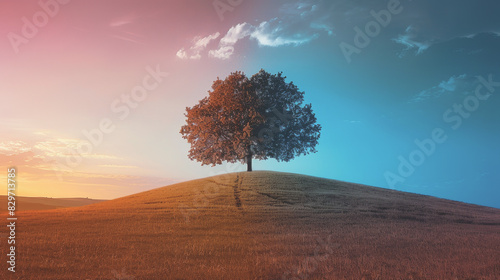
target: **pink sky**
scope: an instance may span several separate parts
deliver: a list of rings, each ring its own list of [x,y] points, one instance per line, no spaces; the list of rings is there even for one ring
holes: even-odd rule
[[[12,33],[23,37],[23,17],[33,23],[33,16],[44,10],[36,1],[3,1],[0,5],[0,30],[3,36],[0,42],[0,60],[4,66],[0,69],[2,100],[0,112],[0,165],[4,168],[13,165],[18,167],[19,184],[18,195],[59,197],[78,196],[101,198],[112,198],[192,178],[212,175],[213,169],[200,169],[199,164],[187,160],[188,144],[180,137],[179,130],[184,121],[183,114],[186,106],[191,106],[205,95],[217,73],[230,73],[246,60],[242,55],[228,63],[210,60],[198,61],[184,60],[175,55],[183,48],[191,53],[194,40],[208,36],[219,30],[223,32],[236,21],[234,12],[241,21],[249,11],[248,5],[242,4],[234,11],[226,13],[222,22],[210,1],[71,1],[65,5],[54,1],[41,1],[45,3],[57,3],[57,7],[48,5],[55,14],[24,43],[12,42]],[[78,153],[79,163],[75,158],[75,151],[89,143],[83,131],[96,130],[103,119],[111,120],[113,132],[103,134],[103,139],[88,152]],[[133,106],[124,102],[122,95],[130,96],[134,88],[142,85],[147,78],[150,87],[145,98]],[[151,69],[162,74],[159,80],[149,79]],[[123,106],[127,106],[129,111],[126,115]]]

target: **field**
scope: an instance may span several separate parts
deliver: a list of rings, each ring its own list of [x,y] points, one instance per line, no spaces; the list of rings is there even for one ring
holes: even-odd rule
[[[16,209],[21,211],[26,210],[45,210],[62,208],[83,206],[104,201],[105,200],[97,200],[85,198],[58,198],[36,197],[25,197],[18,196],[16,199]],[[5,212],[7,209],[7,195],[0,195],[0,212]]]
[[[7,252],[6,240],[2,238],[1,254],[4,259],[0,279],[498,279],[500,272],[500,210],[425,196],[295,174],[258,171],[235,173],[181,183],[113,200],[80,207],[38,211],[23,211],[18,213],[16,273],[8,272],[5,261]],[[1,218],[5,221],[6,215],[2,213]]]

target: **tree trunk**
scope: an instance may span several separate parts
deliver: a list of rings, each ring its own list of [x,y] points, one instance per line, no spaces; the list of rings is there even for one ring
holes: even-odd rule
[[[251,172],[252,170],[252,156],[253,156],[251,152],[249,152],[249,154],[247,156],[247,172]]]

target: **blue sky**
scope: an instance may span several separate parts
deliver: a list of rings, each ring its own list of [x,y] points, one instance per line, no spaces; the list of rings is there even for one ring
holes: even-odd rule
[[[499,23],[492,11],[500,6],[492,1],[477,3],[450,1],[417,1],[401,1],[399,14],[393,15],[391,20],[361,53],[352,55],[350,64],[345,58],[339,45],[344,42],[354,45],[354,27],[364,28],[373,18],[370,12],[385,9],[390,1],[310,1],[284,4],[273,17],[274,22],[281,22],[282,41],[289,39],[292,43],[280,46],[264,46],[250,40],[252,62],[244,68],[251,74],[262,68],[272,72],[282,71],[306,93],[306,101],[311,103],[324,129],[317,154],[299,158],[290,163],[276,163],[272,160],[255,164],[255,168],[288,171],[431,195],[474,203],[499,207],[498,173],[500,153],[497,143],[500,137],[498,129],[500,117],[496,109],[500,103],[495,92],[475,110],[474,101],[466,98],[473,95],[479,83],[478,76],[500,82]],[[416,166],[412,175],[392,183],[385,178],[388,171],[398,176],[399,156],[408,159],[412,151],[419,150],[414,141],[428,139],[435,128],[441,128],[447,137],[444,143],[437,144],[432,154],[425,156],[423,165]],[[447,117],[455,117],[452,122],[444,120],[443,114],[455,104],[462,104],[467,99],[474,110],[465,118],[454,112]],[[456,115],[464,120],[456,130],[452,127],[457,124]],[[303,43],[295,44],[294,38],[303,38]],[[235,50],[234,56],[243,55]]]
[[[0,44],[2,58],[9,67],[0,70],[1,88],[7,102],[1,105],[0,162],[2,166],[17,165],[25,175],[24,195],[113,198],[172,183],[227,172],[246,170],[243,165],[203,166],[187,158],[189,147],[179,133],[185,107],[192,106],[205,96],[214,80],[238,70],[251,76],[262,68],[273,73],[281,71],[303,91],[323,128],[317,153],[299,157],[288,163],[278,163],[274,160],[254,161],[254,170],[272,170],[299,173],[430,195],[499,208],[500,124],[499,104],[500,80],[500,19],[496,14],[500,7],[496,1],[339,1],[194,1],[108,1],[74,1],[59,5],[59,9],[28,43],[12,43],[12,33],[22,36],[23,16],[31,20],[33,14],[42,9],[37,1],[1,4],[0,9],[12,11],[1,19],[3,39]],[[143,81],[151,71],[146,69],[157,69],[166,74],[148,96],[122,120],[109,106]],[[82,131],[95,129],[103,118],[111,119],[116,128],[89,151],[77,154],[82,162],[68,167],[71,151],[89,141]],[[412,165],[412,172],[400,173],[401,159]],[[428,150],[423,152],[415,140],[426,143]]]

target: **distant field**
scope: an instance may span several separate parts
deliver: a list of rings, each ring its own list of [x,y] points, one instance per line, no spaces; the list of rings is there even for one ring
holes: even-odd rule
[[[27,210],[45,210],[61,208],[83,206],[104,201],[106,200],[97,200],[85,198],[58,198],[36,197],[24,197],[20,196],[16,198],[16,210],[20,211]],[[0,199],[0,211],[7,211],[7,196],[1,194]]]
[[[17,270],[15,274],[8,272],[6,263],[7,246],[4,237],[1,243],[4,268],[0,270],[0,279],[292,279],[500,279],[500,210],[419,195],[294,174],[269,172],[245,172],[224,175],[177,184],[113,200],[81,207],[19,213]],[[5,221],[3,213],[0,218]]]

